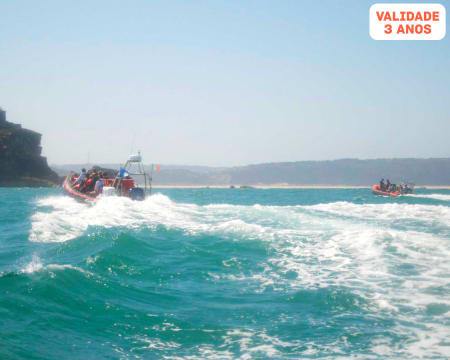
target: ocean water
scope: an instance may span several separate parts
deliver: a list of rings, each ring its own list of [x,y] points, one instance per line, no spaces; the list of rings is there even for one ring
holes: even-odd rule
[[[450,190],[418,190],[417,194],[397,199],[373,196],[368,189],[261,190],[257,189],[157,189],[146,201],[136,202],[123,198],[104,198],[92,207],[62,195],[59,189],[0,189],[0,359],[382,359],[440,359],[450,357]]]

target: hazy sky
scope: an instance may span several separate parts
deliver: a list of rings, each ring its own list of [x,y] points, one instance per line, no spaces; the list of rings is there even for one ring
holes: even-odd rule
[[[89,152],[91,162],[123,162],[131,150],[141,149],[145,162],[228,166],[265,162],[350,158],[413,157],[450,157],[450,35],[440,41],[373,41],[369,35],[369,8],[375,1],[223,0],[199,1],[190,0],[70,1],[0,0],[0,104],[7,112],[7,119],[43,133],[43,152],[50,164],[86,162]]]

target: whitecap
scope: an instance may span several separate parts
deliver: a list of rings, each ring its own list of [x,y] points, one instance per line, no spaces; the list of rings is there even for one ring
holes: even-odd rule
[[[32,260],[19,270],[19,273],[24,274],[30,274],[38,272],[47,271],[63,271],[68,269],[83,273],[92,276],[94,275],[92,273],[81,268],[70,264],[51,264],[43,265],[42,261],[37,255],[33,255]]]
[[[450,194],[443,194],[436,193],[432,194],[411,194],[407,195],[408,197],[425,198],[437,200],[446,201],[450,201]]]

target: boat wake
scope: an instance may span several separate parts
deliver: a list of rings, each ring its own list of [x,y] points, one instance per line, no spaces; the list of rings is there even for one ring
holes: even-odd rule
[[[387,227],[401,223],[413,230],[427,231],[426,224],[438,223],[447,228],[450,221],[450,209],[446,206],[389,203],[385,204],[357,204],[349,202],[337,202],[306,206],[268,206],[256,205],[250,206],[226,204],[214,204],[201,206],[196,204],[176,203],[163,194],[156,194],[139,203],[123,197],[105,197],[92,206],[87,206],[68,197],[56,196],[38,200],[38,210],[31,218],[31,227],[29,240],[33,242],[64,242],[83,235],[89,227],[125,227],[131,229],[147,228],[154,229],[158,226],[173,228],[193,234],[202,233],[231,233],[271,240],[280,235],[287,234],[303,234],[303,231],[320,231],[333,228],[342,223],[347,230],[349,226],[357,226],[377,222],[377,227],[381,221]]]
[[[450,201],[450,194],[441,194],[438,193],[434,194],[410,194],[405,196],[420,198],[432,199],[437,200],[446,201]]]
[[[165,195],[156,194],[139,203],[125,198],[104,198],[91,208],[66,197],[51,197],[38,200],[38,211],[32,216],[29,240],[35,242],[63,242],[90,234],[98,228],[121,228],[129,232],[145,230],[158,234],[163,228],[165,233],[173,231],[184,234],[183,239],[220,239],[225,246],[222,270],[207,272],[208,280],[217,283],[237,283],[243,293],[263,293],[269,291],[293,294],[308,290],[333,289],[339,299],[339,289],[348,289],[353,295],[351,299],[336,300],[336,311],[355,308],[374,314],[381,319],[396,319],[393,325],[396,335],[415,340],[403,344],[405,350],[418,356],[445,353],[448,328],[435,320],[449,318],[450,298],[442,293],[450,266],[450,210],[449,206],[399,203],[369,204],[357,204],[345,201],[313,205],[277,206],[220,204],[200,205],[174,202]],[[246,267],[246,260],[238,254],[231,254],[237,247],[246,244],[258,244],[264,255],[256,266]],[[373,340],[372,351],[378,355],[396,356],[395,347],[383,345],[383,338]],[[211,251],[207,244],[202,242],[203,252]],[[433,339],[426,338],[424,333],[433,332]]]

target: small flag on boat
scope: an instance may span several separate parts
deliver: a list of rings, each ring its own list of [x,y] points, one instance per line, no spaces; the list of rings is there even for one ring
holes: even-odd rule
[[[160,170],[160,166],[158,165],[153,165],[153,171],[158,172]]]

